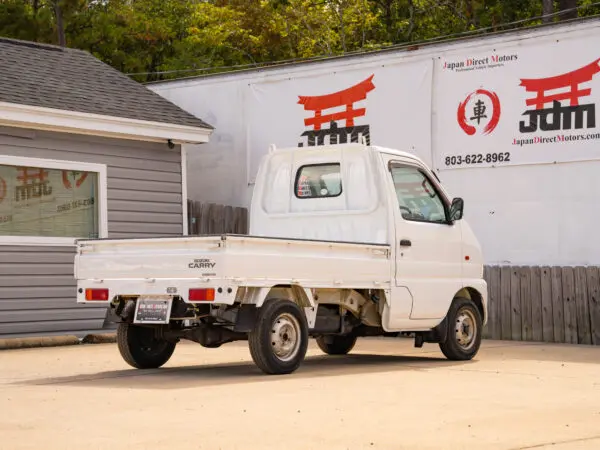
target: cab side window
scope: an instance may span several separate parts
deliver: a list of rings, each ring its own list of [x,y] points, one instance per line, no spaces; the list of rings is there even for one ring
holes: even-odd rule
[[[391,168],[391,172],[402,217],[406,220],[424,222],[446,224],[447,220],[444,204],[442,200],[425,174],[421,172],[418,168],[406,166],[397,166]]]

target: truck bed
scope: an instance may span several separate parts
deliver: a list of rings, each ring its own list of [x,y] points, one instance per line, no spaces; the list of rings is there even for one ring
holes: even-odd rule
[[[175,284],[183,288],[201,281],[205,283],[242,286],[269,287],[277,284],[296,283],[308,288],[384,288],[389,287],[391,278],[390,246],[381,244],[355,243],[229,235],[219,236],[78,240],[74,274],[80,286],[102,283],[118,282],[119,290],[132,290],[118,294],[164,293],[168,286]],[[149,287],[140,293],[142,284]]]

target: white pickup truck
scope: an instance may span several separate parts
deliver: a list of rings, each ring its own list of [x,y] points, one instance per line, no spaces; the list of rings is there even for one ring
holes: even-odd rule
[[[75,261],[78,303],[106,303],[111,318],[118,323],[118,347],[124,360],[135,368],[158,368],[169,360],[179,339],[189,339],[211,349],[230,341],[247,340],[254,363],[267,374],[282,374],[294,372],[305,358],[309,337],[315,337],[320,349],[330,355],[347,354],[360,336],[414,336],[418,348],[425,342],[438,343],[445,357],[454,360],[470,360],[478,352],[487,315],[487,292],[480,245],[463,217],[463,199],[450,200],[435,174],[420,159],[408,153],[380,147],[353,143],[310,148],[272,149],[261,163],[252,199],[249,234],[166,238],[78,240]]]

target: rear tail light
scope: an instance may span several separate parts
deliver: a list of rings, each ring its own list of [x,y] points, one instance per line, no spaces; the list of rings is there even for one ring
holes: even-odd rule
[[[86,289],[85,292],[85,297],[87,301],[108,301],[109,299],[109,290],[107,289]]]
[[[215,301],[215,289],[209,288],[194,288],[189,290],[189,301]]]

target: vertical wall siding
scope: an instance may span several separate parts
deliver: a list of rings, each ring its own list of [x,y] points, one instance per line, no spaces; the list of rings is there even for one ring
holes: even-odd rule
[[[57,247],[1,246],[0,254],[0,337],[33,333],[74,332],[101,328],[104,319],[105,308],[87,307],[76,304],[74,296],[75,282],[73,275],[73,248]]]
[[[152,144],[43,132],[30,132],[0,128],[0,154],[28,157],[106,164],[108,181],[108,237],[144,237],[181,235],[183,221],[182,214],[181,171],[179,146],[171,150],[164,144]],[[0,246],[0,338],[27,334],[76,333],[100,329],[104,321],[105,309],[75,304],[75,281],[73,277],[73,261],[74,251],[72,247]]]

